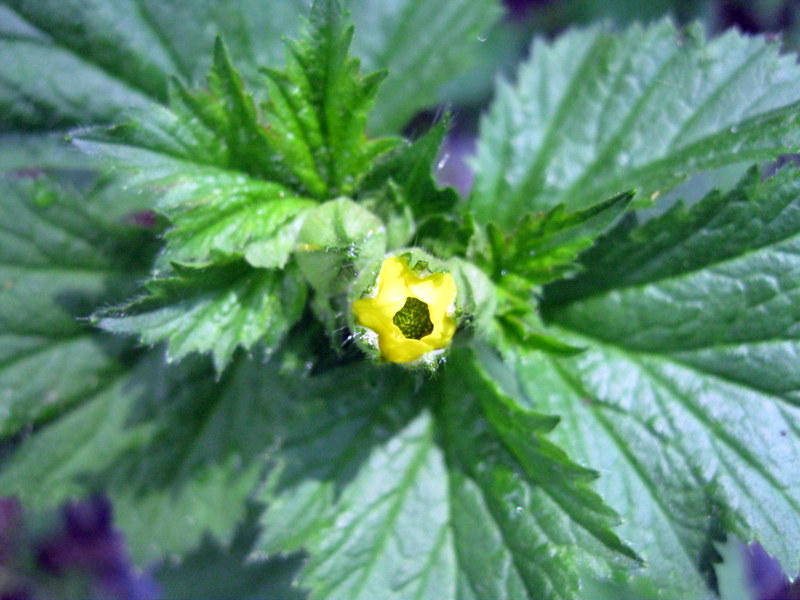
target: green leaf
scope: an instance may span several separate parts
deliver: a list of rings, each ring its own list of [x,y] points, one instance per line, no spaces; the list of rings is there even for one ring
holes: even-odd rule
[[[247,350],[261,342],[270,352],[279,345],[288,330],[300,316],[305,303],[306,291],[291,272],[253,268],[241,261],[200,269],[189,268],[176,265],[174,275],[168,278],[151,280],[146,284],[150,294],[120,309],[105,311],[96,320],[98,326],[114,333],[136,334],[144,345],[168,340],[168,360],[178,360],[192,352],[211,353],[217,370],[222,371],[239,345]]]
[[[590,349],[573,359],[558,359],[536,352],[522,352],[516,360],[507,359],[515,367],[529,403],[542,410],[559,414],[563,420],[553,434],[553,441],[577,460],[603,473],[595,485],[603,500],[625,517],[616,532],[632,546],[647,564],[646,575],[656,583],[662,598],[708,598],[709,592],[706,578],[711,569],[712,541],[721,538],[719,505],[714,501],[713,465],[707,464],[709,447],[686,449],[693,444],[687,437],[693,436],[697,447],[705,444],[707,431],[700,432],[683,427],[683,420],[694,420],[675,397],[664,398],[665,391],[638,362],[621,360],[619,354],[607,352],[595,342]],[[593,341],[583,338],[566,338],[576,344],[590,345]],[[691,403],[694,390],[687,390],[684,395],[686,403]],[[715,398],[720,404],[728,399],[723,396]],[[682,373],[671,373],[678,382]]]
[[[282,37],[294,35],[309,4],[304,0],[283,0],[266,4],[259,0],[232,0],[222,4],[214,0],[147,0],[93,1],[65,0],[56,7],[40,0],[4,0],[0,38],[9,42],[8,51],[16,59],[0,66],[0,106],[13,106],[14,110],[2,114],[17,125],[50,126],[55,116],[64,125],[86,124],[116,120],[127,106],[140,106],[149,98],[163,102],[167,95],[167,79],[174,74],[189,84],[200,80],[211,66],[214,37],[222,37],[249,85],[255,86],[262,80],[258,67],[278,64],[283,54]],[[374,133],[396,132],[420,109],[436,104],[438,88],[470,63],[470,54],[481,46],[479,37],[501,13],[496,0],[433,0],[423,3],[407,0],[390,5],[360,0],[344,2],[356,21],[355,52],[370,70],[392,69],[371,118]],[[88,96],[89,82],[99,81],[111,93]],[[33,61],[34,53],[47,53],[48,61]],[[70,69],[41,69],[45,65],[67,65]]]
[[[376,369],[373,365],[361,361],[350,366],[336,369],[315,377],[303,379],[293,378],[297,401],[288,406],[282,423],[284,443],[273,455],[275,465],[260,499],[269,506],[262,520],[263,534],[255,551],[270,554],[301,549],[312,539],[323,539],[338,512],[334,507],[338,497],[373,451],[377,452],[413,419],[419,410],[419,403],[413,395],[414,383],[413,377],[399,368]],[[367,475],[384,476],[383,486],[395,485],[399,478],[396,473],[367,470]],[[430,419],[429,415],[423,419],[422,430],[430,427]],[[401,444],[394,442],[393,449],[400,450]]]
[[[235,598],[241,600],[256,600],[266,598],[279,598],[283,600],[303,600],[306,595],[292,586],[295,576],[303,561],[300,555],[272,557],[266,560],[253,558],[248,556],[258,534],[255,510],[251,510],[239,527],[229,546],[220,544],[212,539],[206,539],[201,546],[182,558],[180,564],[161,564],[154,575],[161,588],[161,597],[166,600],[192,598],[198,599]],[[204,577],[198,577],[198,573],[202,573]]]
[[[192,94],[178,85],[173,96],[174,112],[160,107],[141,113],[138,119],[107,130],[88,130],[79,133],[78,146],[105,155],[119,168],[136,171],[130,184],[157,196],[156,208],[172,220],[173,227],[166,235],[167,245],[161,264],[172,261],[201,266],[210,265],[214,254],[242,255],[256,267],[282,267],[286,262],[301,222],[300,216],[313,202],[298,195],[279,181],[296,182],[283,167],[272,168],[274,152],[269,146],[257,118],[252,99],[245,91],[222,46],[218,44],[215,67],[209,78],[213,94]]]
[[[166,3],[155,0],[87,1],[66,0],[53,7],[48,2],[25,0],[4,0],[4,21],[14,23],[0,34],[16,59],[3,64],[0,79],[4,81],[0,98],[17,107],[8,117],[19,115],[17,125],[50,126],[55,115],[66,125],[81,125],[118,120],[129,106],[144,106],[148,99],[163,102],[167,99],[169,76],[177,76],[189,83],[200,81],[210,67],[215,36],[224,36],[236,60],[246,71],[247,79],[252,82],[258,79],[258,65],[276,63],[282,55],[281,36],[297,29],[298,15],[308,8],[301,0],[282,0],[267,7],[258,0],[233,0],[223,5],[213,0],[178,0]]]
[[[400,201],[411,208],[413,214],[419,219],[447,212],[456,206],[459,199],[458,193],[452,188],[439,188],[433,176],[433,166],[447,131],[449,119],[443,119],[437,123],[424,135],[412,143],[406,143],[394,150],[377,163],[362,185],[362,193],[378,192],[390,182],[394,183],[401,196]]]
[[[319,2],[312,10],[309,28],[302,42],[288,44],[286,73],[268,70],[269,102],[263,105],[263,119],[220,40],[216,44],[208,91],[192,92],[176,81],[171,98],[171,111],[160,107],[139,114],[137,119],[104,131],[95,129],[78,133],[80,146],[107,154],[118,167],[139,171],[133,183],[161,196],[157,208],[172,220],[173,228],[166,236],[167,246],[162,262],[192,263],[198,266],[209,265],[215,252],[230,255],[242,253],[253,266],[281,267],[285,264],[301,222],[300,215],[312,203],[308,196],[323,200],[342,194],[353,194],[375,159],[397,143],[392,140],[367,140],[365,133],[367,111],[381,77],[358,75],[358,61],[347,56],[352,32],[335,2]]]
[[[577,280],[548,288],[543,307],[544,316],[574,343],[590,348],[574,360],[552,360],[530,353],[516,359],[519,377],[532,401],[544,410],[564,416],[564,426],[555,431],[556,440],[580,460],[607,474],[598,483],[605,500],[628,518],[619,531],[648,562],[653,579],[664,583],[665,597],[705,597],[704,578],[716,553],[710,545],[726,530],[746,540],[757,539],[780,560],[786,572],[797,572],[800,478],[790,466],[800,460],[800,399],[797,373],[800,261],[800,177],[792,167],[763,182],[755,169],[729,194],[712,193],[688,212],[682,205],[638,228],[619,231],[585,257],[585,271]]]
[[[571,597],[577,592],[582,577],[607,572],[606,561],[623,556],[636,557],[610,529],[619,522],[617,516],[588,485],[598,474],[574,464],[561,449],[544,437],[552,431],[559,419],[517,405],[498,388],[498,384],[486,375],[497,360],[486,351],[479,355],[480,364],[468,352],[462,351],[452,355],[454,365],[445,372],[440,392],[443,396],[442,427],[448,462],[455,546],[461,570],[457,597]]]
[[[226,544],[245,515],[245,502],[254,490],[265,467],[267,450],[274,442],[275,424],[280,422],[280,412],[272,412],[292,400],[278,383],[276,369],[257,360],[236,362],[218,381],[206,361],[184,361],[179,368],[167,366],[159,353],[152,353],[126,374],[107,380],[107,388],[86,398],[86,403],[42,428],[4,456],[0,480],[0,494],[15,495],[30,509],[53,509],[68,498],[105,490],[113,502],[116,523],[121,527],[137,564],[149,566],[166,555],[181,554],[197,546],[205,536]]]
[[[726,543],[716,546],[722,560],[715,568],[715,572],[718,584],[719,597],[724,600],[734,600],[738,598],[749,598],[757,595],[750,581],[752,576],[747,560],[746,547],[737,538],[729,537]]]
[[[523,216],[515,230],[505,237],[495,225],[489,224],[489,239],[491,246],[491,272],[500,285],[506,285],[506,280],[524,280],[527,288],[561,279],[575,270],[575,262],[581,252],[591,247],[595,240],[627,207],[636,192],[625,192],[581,211],[567,212],[564,205],[559,205],[544,213]],[[520,284],[515,281],[509,285],[512,289]]]
[[[124,368],[119,359],[122,345],[90,329],[85,320],[100,303],[118,300],[131,291],[152,253],[152,241],[148,232],[128,225],[120,216],[132,210],[119,203],[115,206],[100,188],[87,199],[76,192],[56,187],[45,180],[3,179],[0,183],[0,333],[0,436],[8,436],[23,427],[50,419],[104,386]],[[131,255],[130,248],[138,249],[139,255]]]
[[[66,142],[66,132],[56,132],[45,133],[10,133],[0,134],[0,173],[20,171],[24,174],[39,173],[44,170],[48,171],[97,168],[94,159],[88,156]]]
[[[547,329],[541,320],[538,310],[541,285],[576,272],[579,267],[575,262],[581,252],[590,247],[598,236],[625,210],[634,196],[634,192],[625,192],[584,210],[568,212],[562,204],[544,213],[525,215],[514,231],[506,235],[492,223],[487,226],[485,235],[478,229],[471,238],[467,250],[494,279],[496,293],[495,304],[491,310],[481,310],[480,318],[492,320],[485,328],[493,344],[499,348],[522,347],[532,350],[539,350],[562,356],[570,356],[581,352],[581,348],[560,339]]]
[[[501,85],[495,103],[482,123],[474,189],[469,205],[481,223],[495,222],[503,231],[511,231],[523,213],[546,211],[562,203],[570,210],[583,209],[627,189],[636,188],[642,198],[652,198],[695,173],[733,163],[767,159],[800,149],[800,70],[792,56],[778,56],[779,44],[731,31],[709,42],[695,25],[679,33],[670,22],[664,21],[647,27],[633,26],[619,36],[600,27],[568,33],[552,44],[536,41],[531,51],[532,59],[520,69],[517,86]]]
[[[424,381],[424,394],[415,394],[415,375],[400,369],[358,364],[309,379],[286,422],[285,442],[275,455],[276,464],[261,498],[269,507],[262,520],[263,534],[255,552],[269,554],[305,549],[311,554],[298,582],[316,597],[381,598],[561,597],[575,593],[584,568],[600,574],[609,572],[606,561],[632,555],[608,528],[617,518],[586,485],[597,475],[574,464],[544,437],[558,419],[519,408],[498,391],[465,350],[453,351],[440,381]]]
[[[231,256],[242,255],[251,266],[266,268],[283,268],[295,246],[295,240],[305,213],[314,203],[310,200],[295,196],[280,185],[225,173],[209,173],[190,176],[181,181],[181,175],[177,174],[173,185],[158,203],[160,210],[171,219],[174,227],[165,234],[166,245],[161,263],[169,261],[202,266],[210,264],[219,253]]]
[[[100,122],[107,122],[122,118],[125,107],[146,107],[150,101],[144,93],[107,73],[97,66],[46,40],[8,37],[0,34],[0,53],[14,59],[4,60],[0,66],[0,131],[28,129],[44,130]]]
[[[360,62],[348,55],[354,28],[349,24],[336,0],[318,0],[312,7],[307,27],[300,42],[287,42],[286,71],[266,70],[269,101],[265,106],[266,133],[272,146],[300,180],[304,192],[321,200],[342,195],[352,195],[376,158],[398,144],[394,139],[367,140],[365,133],[368,113],[384,73],[378,72],[362,77],[359,73]]]
[[[404,0],[388,3],[365,0],[350,0],[344,4],[351,12],[356,25],[354,52],[363,59],[365,65],[369,70],[388,69],[389,73],[377,96],[375,109],[370,117],[370,129],[375,133],[397,132],[421,109],[430,107],[440,101],[439,88],[472,63],[473,56],[482,50],[483,36],[502,14],[502,6],[495,0],[429,0],[425,2],[414,0]]]

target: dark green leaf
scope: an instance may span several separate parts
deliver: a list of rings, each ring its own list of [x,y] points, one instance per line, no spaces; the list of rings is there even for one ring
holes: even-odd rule
[[[671,23],[664,21],[647,27],[633,26],[620,36],[600,27],[568,33],[553,44],[534,42],[531,60],[521,68],[516,87],[502,85],[492,109],[482,123],[475,187],[469,204],[481,223],[493,222],[509,232],[524,213],[544,211],[563,203],[569,210],[583,209],[627,189],[636,188],[643,198],[654,197],[694,173],[733,163],[765,159],[800,149],[800,71],[793,56],[778,56],[779,44],[731,31],[708,43],[696,25],[679,33]]]
[[[636,557],[610,529],[619,520],[588,485],[598,475],[573,463],[561,449],[544,437],[555,427],[558,419],[519,406],[504,394],[482,371],[496,360],[487,352],[480,354],[481,366],[464,350],[451,359],[442,381],[442,426],[450,479],[454,543],[460,569],[459,587],[455,597],[571,597],[577,592],[582,577],[605,573],[614,554]]]
[[[64,1],[55,6],[40,0],[5,0],[0,37],[18,45],[10,46],[10,52],[20,53],[37,43],[52,59],[45,63],[29,61],[23,56],[16,66],[12,60],[0,67],[0,101],[16,107],[5,117],[40,127],[49,125],[54,117],[38,103],[49,97],[61,122],[67,125],[96,123],[116,119],[127,106],[141,104],[145,97],[165,101],[169,76],[176,75],[189,84],[200,81],[211,66],[214,38],[223,37],[249,85],[261,83],[258,67],[278,64],[283,53],[282,37],[293,37],[309,4],[304,0],[282,0],[266,4],[260,0],[174,0]],[[501,13],[496,0],[437,0],[423,3],[407,0],[390,5],[362,0],[345,1],[356,23],[355,52],[372,71],[392,67],[371,118],[374,132],[397,132],[419,109],[436,104],[438,87],[469,63],[471,53],[480,47],[479,37]],[[91,87],[84,84],[102,75],[107,89],[120,92],[83,102],[71,102],[70,97],[84,97]],[[67,64],[78,68],[42,71],[40,65]],[[46,86],[52,93],[39,93]],[[66,89],[66,97],[55,93]]]
[[[379,162],[364,182],[362,189],[368,191],[378,191],[390,181],[395,183],[401,195],[401,201],[409,206],[415,216],[419,219],[446,212],[455,206],[459,198],[457,192],[451,188],[439,188],[433,176],[434,164],[447,131],[449,119],[445,119],[437,123],[423,136],[414,142],[405,144],[392,152]]]
[[[93,158],[86,155],[67,143],[66,132],[55,131],[50,133],[14,133],[0,134],[0,172],[21,171],[23,175],[39,173],[43,170],[90,169],[96,167]]]
[[[262,499],[270,504],[262,523],[265,531],[255,550],[269,554],[305,547],[312,553],[300,580],[300,586],[310,588],[317,597],[380,598],[446,598],[454,596],[452,539],[448,527],[447,478],[441,451],[436,447],[433,421],[427,409],[421,412],[419,402],[414,399],[414,376],[397,368],[376,369],[373,365],[360,365],[334,371],[305,383],[301,400],[294,404],[284,445],[276,455],[276,466]]]
[[[414,380],[411,375],[397,368],[378,369],[374,366],[361,362],[349,367],[336,369],[310,379],[294,379],[298,400],[288,407],[284,424],[286,441],[274,456],[276,464],[262,498],[270,506],[262,521],[264,532],[257,549],[268,554],[297,550],[308,544],[309,537],[324,536],[323,526],[335,518],[331,511],[338,494],[353,478],[370,452],[377,451],[413,418],[420,408],[413,395]],[[395,476],[386,478],[396,482]]]
[[[599,482],[607,502],[629,517],[620,531],[648,561],[657,580],[672,583],[665,596],[704,595],[702,574],[710,569],[711,543],[724,528],[746,540],[759,539],[781,562],[787,572],[796,572],[800,530],[797,526],[799,478],[791,465],[800,460],[800,386],[797,374],[800,262],[800,177],[792,167],[762,183],[754,170],[730,194],[713,193],[689,211],[680,206],[637,229],[618,232],[586,257],[586,270],[576,281],[553,287],[545,298],[544,315],[573,336],[567,339],[590,349],[573,361],[548,361],[531,354],[519,361],[518,369],[531,398],[545,409],[563,415],[566,427],[555,432],[559,441],[585,462],[609,474]]]
[[[137,563],[143,566],[172,553],[182,554],[198,545],[204,535],[226,544],[245,513],[245,501],[253,492],[265,467],[265,458],[282,418],[278,409],[291,401],[274,368],[259,361],[238,361],[217,381],[207,362],[185,361],[179,368],[169,368],[158,353],[149,356],[126,375],[108,380],[105,389],[87,398],[84,404],[22,442],[16,450],[5,456],[0,478],[0,494],[15,495],[30,509],[54,508],[67,498],[105,490],[113,502],[116,522],[120,525]]]
[[[298,555],[287,557],[281,556],[268,559],[255,559],[249,555],[258,533],[254,509],[245,521],[241,523],[230,545],[224,545],[211,539],[206,539],[201,546],[183,558],[179,564],[163,564],[154,575],[162,589],[160,597],[166,600],[175,599],[217,600],[221,598],[235,598],[239,600],[256,600],[266,598],[279,598],[283,600],[303,600],[306,595],[293,586],[295,576],[302,563],[302,556]]]
[[[496,389],[465,350],[454,351],[440,380],[416,382],[413,375],[399,369],[361,365],[333,371],[309,380],[286,425],[285,444],[275,453],[276,465],[262,498],[269,506],[262,522],[265,532],[255,551],[268,554],[306,548],[311,555],[299,583],[317,597],[387,598],[560,597],[575,593],[583,570],[597,574],[609,573],[606,561],[630,553],[609,528],[617,518],[586,485],[597,475],[574,464],[544,437],[558,419],[519,408]],[[426,388],[421,394],[414,391],[419,384]],[[420,406],[421,397],[431,404]]]
[[[105,72],[87,60],[55,45],[51,42],[37,39],[11,39],[0,35],[0,54],[8,58],[0,62],[0,131],[62,128],[121,119],[127,107],[143,107],[149,104],[147,96],[141,91]]]
[[[568,212],[562,204],[544,213],[524,216],[517,227],[511,234],[505,235],[494,225],[489,226],[489,239],[491,244],[493,274],[502,286],[505,278],[523,279],[529,288],[559,279],[574,271],[576,259],[581,252],[591,247],[595,240],[627,207],[636,192],[624,192],[584,210]]]
[[[178,360],[192,352],[210,352],[219,371],[223,369],[239,345],[247,350],[260,342],[270,351],[275,349],[302,312],[306,295],[305,287],[297,282],[293,272],[252,268],[242,261],[201,269],[176,266],[174,275],[168,278],[151,280],[146,284],[151,294],[119,310],[107,311],[96,322],[102,328],[112,332],[136,334],[145,345],[168,340],[168,360]]]
[[[108,385],[107,379],[115,377],[122,369],[119,359],[120,345],[93,331],[84,321],[99,304],[119,299],[132,290],[136,280],[143,275],[146,261],[153,252],[149,234],[125,223],[117,214],[125,212],[125,207],[105,202],[109,199],[98,194],[90,199],[56,187],[43,180],[7,179],[0,181],[0,328],[0,435],[6,436],[24,426],[54,417],[66,408]]]
[[[367,140],[365,131],[368,113],[384,73],[375,73],[362,77],[359,73],[360,62],[348,55],[354,29],[345,18],[336,0],[316,1],[311,10],[308,26],[299,42],[287,42],[286,71],[266,70],[269,101],[265,106],[266,132],[271,145],[299,179],[304,193],[320,199],[353,194],[361,180],[371,168],[374,159],[393,147],[398,141],[390,139]]]
[[[502,14],[500,3],[495,0],[404,0],[388,3],[369,0],[349,0],[344,4],[351,10],[356,26],[354,53],[361,57],[368,69],[389,69],[389,74],[377,96],[375,109],[370,118],[372,131],[379,133],[399,131],[419,109],[430,107],[440,101],[439,88],[472,63],[472,56],[482,49],[482,37]]]

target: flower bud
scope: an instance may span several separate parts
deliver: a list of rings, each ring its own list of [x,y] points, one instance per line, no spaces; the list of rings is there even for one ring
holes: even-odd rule
[[[435,261],[419,260],[414,258],[422,253],[415,251],[385,258],[375,281],[368,294],[353,301],[352,308],[358,338],[371,349],[377,347],[383,360],[398,363],[412,363],[419,360],[430,365],[438,354],[449,345],[456,330],[456,285],[451,273],[430,271],[429,265]]]

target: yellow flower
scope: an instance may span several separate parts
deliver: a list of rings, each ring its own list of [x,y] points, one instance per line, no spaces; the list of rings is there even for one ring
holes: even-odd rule
[[[456,330],[456,323],[452,316],[456,294],[455,282],[449,273],[436,273],[420,278],[410,267],[406,258],[393,256],[385,259],[377,279],[377,294],[373,297],[360,299],[353,302],[353,310],[359,324],[377,333],[380,352],[386,360],[400,363],[411,362],[430,352],[444,348],[449,344]]]

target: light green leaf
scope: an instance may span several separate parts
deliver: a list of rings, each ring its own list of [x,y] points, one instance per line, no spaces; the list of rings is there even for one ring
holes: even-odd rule
[[[608,528],[617,518],[586,485],[597,475],[574,464],[544,437],[558,419],[521,409],[499,392],[464,349],[452,352],[440,380],[421,383],[428,389],[415,395],[415,375],[396,368],[376,369],[368,364],[335,370],[307,381],[304,394],[287,421],[285,443],[275,454],[276,465],[261,498],[269,506],[262,521],[263,535],[255,552],[269,554],[305,549],[311,553],[299,582],[318,598],[408,598],[563,597],[575,593],[583,573],[609,573],[608,561],[632,555]]]
[[[171,219],[174,227],[165,234],[166,246],[161,262],[171,261],[200,266],[211,264],[215,255],[222,254],[233,256],[241,254],[252,266],[266,268],[283,268],[295,246],[296,236],[303,221],[303,214],[315,204],[307,199],[296,197],[280,185],[225,173],[209,173],[190,176],[181,181],[181,174],[171,181],[175,183],[159,201],[160,210]]]
[[[549,288],[543,306],[544,316],[574,342],[590,349],[572,360],[554,360],[528,353],[517,360],[517,369],[531,402],[541,409],[564,416],[564,426],[555,430],[555,439],[583,462],[605,473],[598,485],[606,501],[628,518],[619,531],[648,562],[652,578],[664,584],[664,596],[705,597],[704,577],[715,554],[710,544],[726,530],[746,540],[758,539],[788,572],[797,572],[800,477],[791,466],[800,460],[800,409],[797,374],[800,261],[800,180],[796,169],[786,169],[763,183],[755,169],[730,194],[713,193],[690,211],[680,206],[639,228],[616,233],[586,256],[584,273],[574,281]]]
[[[532,59],[520,69],[516,86],[501,85],[495,102],[482,124],[476,167],[476,182],[469,204],[480,222],[492,222],[509,232],[522,215],[564,204],[568,210],[583,209],[623,191],[635,188],[643,198],[653,197],[695,173],[732,163],[768,159],[800,149],[800,69],[792,56],[778,56],[779,44],[731,31],[709,42],[695,25],[679,33],[670,22],[664,21],[647,27],[633,26],[619,36],[602,27],[570,32],[552,44],[536,41],[531,51]]]
[[[669,410],[672,399],[662,399],[652,390],[655,385],[637,362],[621,361],[616,353],[608,354],[595,346],[574,359],[559,359],[529,351],[515,361],[515,367],[530,404],[538,409],[559,414],[563,420],[553,434],[553,440],[580,462],[603,473],[595,485],[603,500],[625,517],[616,532],[646,560],[646,573],[657,585],[663,598],[708,598],[709,591],[706,579],[713,556],[712,541],[720,536],[719,509],[714,502],[713,484],[708,483],[714,468],[704,464],[703,451],[689,452],[679,446],[689,444],[684,435],[694,435],[698,444],[702,444],[707,432],[681,432],[683,413],[679,405]],[[566,338],[573,343],[587,345],[592,341],[582,338]]]
[[[0,179],[0,363],[0,436],[6,436],[25,426],[49,419],[107,385],[106,379],[115,377],[123,368],[119,361],[120,344],[92,330],[84,321],[100,303],[118,300],[133,289],[137,279],[143,275],[152,247],[149,234],[125,224],[115,213],[125,212],[125,206],[109,204],[99,192],[90,199],[54,186],[45,181]],[[131,256],[129,249],[139,248],[140,254]]]
[[[144,345],[168,340],[168,360],[178,360],[192,352],[211,352],[216,368],[220,371],[226,366],[238,346],[248,350],[260,342],[271,352],[278,346],[288,330],[300,316],[305,303],[306,291],[292,272],[252,268],[243,262],[233,262],[203,269],[196,269],[176,266],[172,277],[150,280],[147,284],[150,295],[117,310],[105,311],[96,319],[98,326],[114,333],[136,334]]]
[[[256,114],[252,98],[243,88],[241,79],[233,68],[223,46],[218,44],[210,80],[211,93],[192,93],[177,84],[172,99],[174,111],[160,107],[141,113],[138,118],[107,130],[88,130],[80,133],[79,147],[106,155],[115,166],[136,172],[130,184],[157,196],[156,208],[172,220],[173,227],[166,235],[167,244],[161,263],[177,262],[202,266],[210,264],[214,255],[244,256],[256,267],[282,267],[286,262],[300,224],[299,216],[313,201],[300,197],[280,181],[297,184],[289,169],[274,164],[275,152],[269,145]]]
[[[259,481],[280,413],[274,411],[288,400],[273,368],[260,361],[238,361],[217,381],[207,363],[186,361],[178,368],[169,368],[158,353],[152,354],[125,375],[109,380],[106,389],[87,398],[84,404],[43,428],[4,457],[0,478],[0,494],[17,496],[29,509],[52,509],[68,498],[105,490],[113,502],[116,523],[122,528],[137,564],[149,565],[169,554],[182,554],[199,544],[204,535],[226,544],[245,513],[245,502]]]

